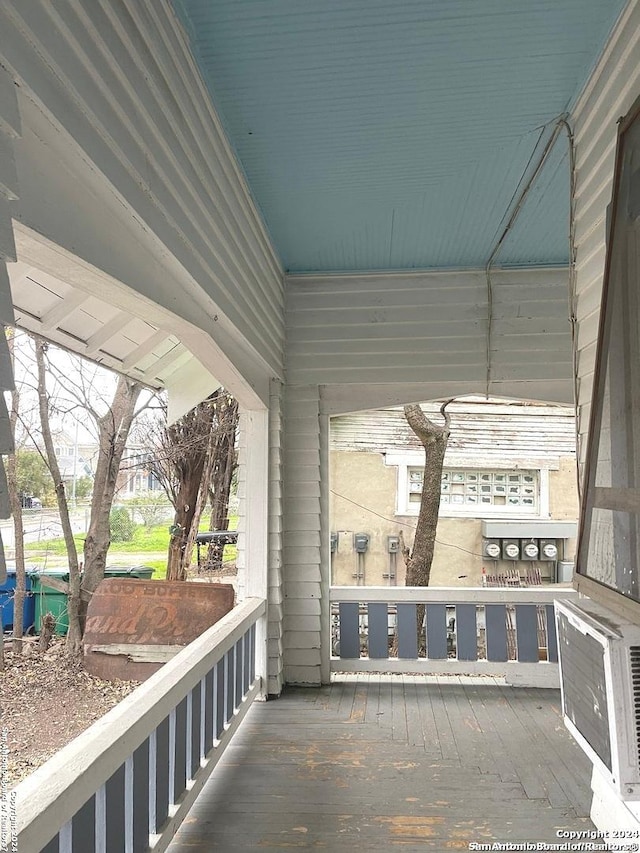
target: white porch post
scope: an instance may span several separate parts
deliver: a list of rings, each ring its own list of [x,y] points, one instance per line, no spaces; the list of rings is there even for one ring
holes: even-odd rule
[[[239,513],[238,572],[240,597],[258,597],[266,600],[268,596],[268,442],[269,412],[265,410],[244,410],[240,416],[239,477],[240,508]],[[261,695],[266,698],[268,691],[268,670],[267,635],[268,611],[257,624],[256,648],[256,672],[262,679]]]
[[[285,682],[293,684],[314,685],[322,684],[321,650],[322,613],[321,518],[321,452],[320,399],[318,386],[288,386],[285,395],[285,438],[284,545],[283,549],[285,602],[284,645]]]
[[[14,317],[9,280],[6,266],[7,262],[16,260],[16,255],[12,219],[11,202],[19,196],[14,150],[14,144],[22,132],[15,87],[12,77],[0,66],[0,328],[2,332],[0,339],[0,453],[5,454],[12,450],[13,443],[5,400],[3,392],[13,389],[13,373],[4,328],[14,323]],[[3,463],[0,458],[0,518],[8,518],[10,514],[8,491]],[[5,579],[5,567],[3,547],[0,538],[0,581]]]

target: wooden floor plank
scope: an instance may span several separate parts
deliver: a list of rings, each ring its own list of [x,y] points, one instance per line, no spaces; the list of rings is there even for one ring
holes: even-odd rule
[[[425,743],[421,720],[419,703],[416,685],[417,676],[405,675],[402,676],[404,700],[406,712],[407,734],[407,741],[409,745],[418,748],[425,749]]]
[[[391,678],[388,676],[383,676],[379,683],[378,701],[377,722],[377,726],[385,732],[388,737],[392,738],[393,726],[392,704],[391,683]]]
[[[353,701],[349,717],[349,722],[364,722],[368,698],[368,673],[357,674]]]
[[[520,699],[517,688],[507,686],[497,688],[505,699],[504,705],[500,706],[508,710],[508,724],[503,731],[503,742],[508,738],[512,738],[519,745],[521,758],[517,765],[518,775],[529,797],[535,799],[549,798],[551,792],[556,792],[557,785],[547,772],[544,763],[540,750],[538,741],[523,722],[518,710]]]
[[[571,805],[579,816],[589,816],[591,804],[591,791],[578,781],[583,767],[583,753],[572,750],[558,750],[558,742],[565,740],[570,743],[573,741],[562,720],[559,691],[555,691],[528,689],[518,693],[516,698],[521,701],[513,702],[515,711],[530,729],[541,755],[546,770],[555,784],[560,789],[561,794],[555,793],[550,799],[554,805],[560,805],[564,800]],[[548,701],[554,697],[557,701]]]
[[[471,841],[556,842],[558,829],[583,830],[592,828],[588,818],[575,810],[589,795],[590,762],[562,729],[554,691],[530,691],[465,681],[404,676],[354,677],[320,690],[286,691],[278,701],[255,703],[170,847],[168,853],[238,853],[253,849],[278,850],[291,848],[382,852],[400,847],[404,851],[467,849]]]
[[[340,697],[339,704],[336,710],[337,715],[342,719],[348,719],[352,711],[357,685],[357,675],[349,673],[344,676],[343,688]]]
[[[394,740],[398,740],[407,743],[408,739],[407,713],[402,676],[392,679],[391,686],[392,708],[392,736]]]
[[[486,743],[472,707],[465,693],[463,685],[459,684],[445,684],[441,686],[443,699],[449,718],[458,754],[462,756],[465,764],[470,764],[479,768],[493,766],[491,756],[487,754]]]
[[[425,746],[425,751],[430,758],[443,759],[442,751],[437,727],[431,701],[431,686],[423,680],[417,679],[415,687],[420,716],[420,721],[422,729]]]
[[[365,714],[365,723],[378,725],[379,719],[379,705],[381,673],[369,673],[368,692],[368,699]]]
[[[506,750],[498,729],[499,723],[489,703],[491,696],[495,695],[495,691],[488,691],[486,686],[470,683],[464,686],[465,693],[474,711],[475,718],[480,728],[487,756],[487,769],[492,772],[498,773],[504,782],[518,782],[519,778],[515,764],[516,759],[510,752]]]
[[[459,754],[457,748],[445,699],[439,683],[434,683],[428,689],[428,695],[430,700],[438,737],[441,752],[443,759],[459,760]]]

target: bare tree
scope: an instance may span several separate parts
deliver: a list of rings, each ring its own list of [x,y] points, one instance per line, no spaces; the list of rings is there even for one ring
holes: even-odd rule
[[[97,368],[89,372],[81,368],[67,372],[46,359],[48,344],[36,338],[35,345],[38,379],[38,394],[42,435],[49,467],[52,473],[69,562],[69,631],[67,637],[67,650],[71,655],[80,654],[88,601],[103,577],[110,540],[109,518],[117,484],[118,471],[136,409],[142,386],[125,377],[119,376],[111,401],[96,386]],[[50,421],[51,400],[46,385],[47,373],[65,393],[55,401],[56,414],[90,416],[97,430],[98,448],[89,525],[85,540],[83,571],[81,575],[69,514],[69,508],[63,480],[55,453]]]
[[[217,433],[214,424],[211,424],[200,485],[193,515],[189,529],[185,538],[185,542],[182,554],[182,569],[185,576],[191,564],[192,556],[196,542],[196,538],[202,514],[208,494],[207,485],[210,481],[215,461],[216,439]]]
[[[56,497],[67,554],[69,573],[69,587],[68,602],[69,628],[67,636],[67,651],[73,655],[78,654],[81,648],[82,630],[80,619],[80,571],[78,557],[69,514],[69,509],[64,484],[57,459],[51,430],[49,406],[49,396],[46,382],[47,370],[44,358],[49,344],[38,338],[34,338],[38,386],[38,400],[42,435],[48,464],[53,478]]]
[[[237,467],[237,459],[236,440],[239,416],[238,402],[229,394],[222,392],[217,399],[217,424],[211,476],[209,480],[209,496],[211,504],[210,530],[227,530],[229,523],[229,503],[233,476]],[[222,567],[224,546],[212,541],[208,546],[207,566],[214,569]]]
[[[238,422],[238,405],[236,400],[221,387],[211,397],[209,401],[212,409],[211,428],[201,488],[198,497],[195,516],[188,536],[185,551],[185,565],[189,567],[194,548],[201,515],[208,497],[211,504],[209,530],[227,530],[229,523],[229,503],[232,480],[237,463],[236,454],[236,437]],[[208,546],[206,565],[208,569],[221,569],[223,564],[224,545],[213,541]]]
[[[168,555],[167,580],[184,580],[189,565],[201,514],[210,491],[215,495],[212,525],[219,521],[218,529],[227,529],[228,499],[235,458],[235,435],[237,423],[237,402],[223,389],[219,389],[171,426],[163,428],[155,438],[155,448],[149,452],[149,458],[146,464],[160,482],[175,510]]]
[[[406,546],[401,532],[401,545],[406,567],[406,586],[429,586],[439,512],[443,464],[450,431],[450,416],[445,410],[452,401],[453,397],[442,404],[440,412],[444,420],[443,425],[439,425],[427,417],[419,405],[408,405],[404,407],[405,418],[425,449],[425,460],[422,495],[412,549]]]
[[[83,632],[86,613],[86,602],[104,577],[107,553],[110,543],[110,530],[109,519],[116,489],[119,469],[133,420],[136,415],[136,407],[142,386],[120,375],[110,406],[102,416],[87,404],[87,409],[92,415],[98,427],[99,439],[99,452],[95,472],[89,525],[84,546],[84,568],[81,587],[83,593],[80,611],[81,627]]]
[[[211,429],[212,411],[208,399],[192,409],[176,422],[164,429],[162,453],[156,461],[155,473],[170,498],[175,510],[174,521],[170,529],[171,536],[169,546],[166,580],[184,580],[186,576],[186,562],[185,553],[189,534],[195,518],[197,503],[205,469]]]

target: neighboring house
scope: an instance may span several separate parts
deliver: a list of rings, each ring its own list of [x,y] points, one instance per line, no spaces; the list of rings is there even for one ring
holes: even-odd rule
[[[524,579],[530,569],[538,569],[545,580],[571,579],[562,563],[574,560],[577,511],[575,421],[571,408],[496,400],[486,401],[467,399],[450,404],[451,430],[443,472],[440,514],[431,584],[440,586],[481,585],[483,568],[488,575],[519,570]],[[420,502],[425,454],[421,444],[406,422],[402,409],[395,408],[333,418],[331,428],[331,513],[333,582],[342,585],[404,584],[405,566],[401,555],[393,550],[400,530],[411,545]],[[354,545],[354,534],[367,534],[366,551],[359,555]],[[528,559],[523,546],[528,543],[537,546],[539,560]],[[503,559],[505,546],[517,544],[517,559]],[[423,407],[439,423],[438,403]],[[487,543],[493,543],[500,551],[498,560],[487,554]],[[551,559],[542,553],[545,544],[555,546],[546,549]]]
[[[53,433],[54,449],[62,479],[66,482],[73,482],[74,478],[78,479],[86,477],[93,477],[97,460],[98,448],[97,443],[77,443],[72,436],[62,430]]]
[[[98,443],[75,443],[74,438],[62,430],[54,433],[54,448],[63,481],[70,483],[75,479],[94,476],[99,454]],[[118,499],[124,499],[151,492],[162,492],[161,485],[145,464],[148,457],[148,451],[134,446],[125,448],[119,471],[116,490]]]
[[[138,447],[126,447],[121,462],[117,483],[117,494],[119,499],[133,498],[141,494],[147,496],[151,493],[163,494],[162,486],[148,466],[149,451]]]

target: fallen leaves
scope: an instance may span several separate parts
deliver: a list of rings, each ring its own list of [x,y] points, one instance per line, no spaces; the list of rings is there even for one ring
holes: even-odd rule
[[[38,654],[36,638],[24,641],[22,656],[14,655],[5,646],[5,670],[0,672],[0,725],[7,730],[7,744],[9,749],[7,786],[11,788],[27,776],[65,745],[111,709],[137,686],[136,682],[103,681],[86,673],[79,662],[70,661],[64,654],[64,639],[56,639],[44,655]]]

